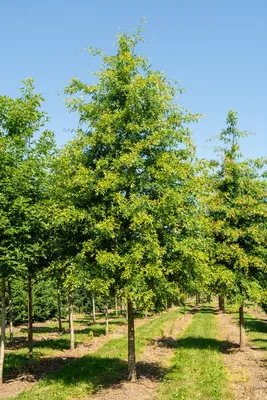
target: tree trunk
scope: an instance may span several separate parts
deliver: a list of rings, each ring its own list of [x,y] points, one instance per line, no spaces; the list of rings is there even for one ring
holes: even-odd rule
[[[135,339],[134,320],[133,305],[131,301],[129,299],[127,303],[128,315],[128,379],[131,381],[135,381],[137,377],[136,374],[136,369],[135,348]]]
[[[69,302],[69,318],[70,336],[70,350],[73,350],[75,347],[74,332],[73,315],[73,305],[72,292],[69,292],[68,298]]]
[[[221,308],[220,308],[223,313],[225,313],[225,297],[223,296],[221,296]]]
[[[31,364],[33,360],[33,330],[32,311],[32,278],[30,274],[28,276],[28,342],[29,356],[29,360]]]
[[[197,293],[196,296],[196,306],[198,306],[200,302],[200,294]]]
[[[59,332],[62,332],[62,323],[61,306],[61,295],[60,286],[58,283],[57,293],[57,297],[58,313],[58,324]]]
[[[120,313],[122,316],[123,312],[123,307],[122,298],[120,298]]]
[[[6,278],[2,277],[2,291],[1,295],[2,301],[1,322],[1,337],[0,356],[0,384],[4,383],[3,382],[3,371],[4,365],[5,345],[5,325],[6,313],[5,294],[5,279]]]
[[[127,323],[128,321],[128,302],[125,302],[125,316]]]
[[[107,336],[109,332],[108,321],[109,323],[108,318],[108,299],[106,299],[105,308],[105,332],[106,336]]]
[[[95,304],[95,300],[94,293],[92,293],[92,306],[93,318],[93,322],[96,323],[96,315]]]
[[[221,310],[224,314],[225,310],[225,297],[223,295],[219,295],[218,297],[218,301],[220,312]]]
[[[115,296],[115,316],[118,317],[118,309],[117,296]]]
[[[239,309],[239,318],[240,336],[240,350],[243,351],[245,350],[245,336],[244,319],[244,313],[243,304],[242,304]]]
[[[9,327],[10,339],[12,342],[13,338],[13,303],[12,294],[11,283],[12,282],[8,281],[8,286],[9,304]]]

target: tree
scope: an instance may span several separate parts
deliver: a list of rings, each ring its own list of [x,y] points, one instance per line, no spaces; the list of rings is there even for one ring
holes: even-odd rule
[[[47,211],[48,191],[50,171],[49,169],[50,159],[54,152],[54,140],[52,132],[45,130],[41,133],[48,119],[45,112],[41,108],[43,100],[42,96],[36,93],[32,79],[27,79],[21,91],[21,96],[15,99],[5,96],[0,96],[0,143],[2,164],[0,174],[0,186],[1,218],[4,222],[0,235],[0,266],[3,278],[14,275],[28,276],[28,301],[29,327],[28,331],[29,357],[32,358],[32,278],[36,271],[46,266],[48,261],[46,245],[49,234],[49,220]],[[35,134],[41,134],[38,139],[34,139]]]
[[[182,110],[176,102],[177,88],[172,85],[162,72],[153,72],[146,59],[136,53],[136,47],[141,40],[140,29],[135,35],[118,34],[117,54],[109,56],[98,51],[92,50],[94,55],[102,55],[103,63],[100,72],[96,73],[98,80],[97,84],[87,85],[75,77],[66,89],[66,95],[75,95],[67,101],[70,111],[78,112],[80,119],[79,135],[65,150],[66,154],[73,157],[73,164],[69,171],[65,173],[65,182],[72,182],[72,193],[75,187],[76,198],[73,198],[75,208],[84,210],[88,214],[87,233],[80,254],[81,261],[90,273],[90,277],[104,277],[106,284],[111,291],[116,281],[116,290],[121,290],[128,303],[128,359],[129,379],[136,380],[134,324],[134,308],[137,303],[144,308],[159,301],[165,303],[167,292],[179,297],[180,292],[177,286],[186,268],[177,257],[186,251],[181,242],[194,230],[192,220],[194,214],[187,211],[194,208],[194,196],[190,184],[193,173],[194,147],[191,140],[191,133],[187,125],[198,119],[199,115],[193,115]],[[75,97],[80,92],[83,96]]]
[[[266,219],[267,215],[265,182],[261,178],[261,171],[265,161],[261,159],[253,160],[244,160],[240,153],[239,139],[246,134],[238,130],[237,125],[238,120],[236,112],[231,110],[228,114],[226,122],[227,126],[218,137],[224,144],[222,161],[218,165],[217,171],[213,176],[213,191],[210,196],[210,215],[212,222],[214,242],[215,274],[220,294],[235,298],[239,303],[240,345],[241,350],[245,348],[244,325],[244,302],[248,299],[255,299],[260,296],[261,286],[260,276],[266,269]]]

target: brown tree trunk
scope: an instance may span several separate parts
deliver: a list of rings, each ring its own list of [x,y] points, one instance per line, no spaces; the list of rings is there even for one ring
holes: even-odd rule
[[[125,316],[127,323],[128,321],[128,302],[125,302]]]
[[[123,307],[122,298],[120,298],[120,313],[122,316],[123,312]]]
[[[95,303],[95,297],[93,292],[92,295],[92,306],[93,318],[93,322],[96,323],[96,318]]]
[[[200,302],[200,296],[197,292],[196,297],[196,306],[198,306]]]
[[[106,336],[107,336],[109,332],[109,328],[108,323],[109,323],[108,316],[108,299],[106,299],[105,308],[105,332]]]
[[[245,350],[245,336],[244,319],[244,314],[243,303],[239,308],[239,318],[240,336],[240,350],[243,351]]]
[[[2,286],[1,297],[2,301],[1,322],[1,337],[0,356],[0,384],[4,383],[3,382],[3,371],[4,365],[5,345],[5,325],[6,313],[5,294],[5,279],[6,278],[2,277]]]
[[[224,314],[225,312],[225,297],[223,296],[221,296],[221,310]]]
[[[223,295],[219,295],[218,300],[220,312],[221,310],[224,314],[225,310],[225,297]]]
[[[115,316],[118,317],[118,307],[117,296],[115,296]]]
[[[9,279],[8,282],[8,287],[9,305],[9,329],[10,339],[12,342],[13,338],[13,303],[12,294],[11,283]]]
[[[29,360],[31,364],[33,360],[33,330],[32,311],[32,278],[30,274],[28,276],[28,342],[29,356]]]
[[[60,286],[58,283],[57,292],[57,297],[58,313],[58,324],[59,332],[62,332],[62,322],[61,305],[61,295]]]
[[[70,336],[70,350],[73,350],[75,347],[74,331],[73,316],[73,305],[72,292],[69,292],[68,298],[69,304],[69,318]]]
[[[136,370],[135,346],[135,339],[134,320],[133,305],[131,301],[129,299],[127,303],[128,315],[128,378],[130,381],[134,381],[137,379]]]

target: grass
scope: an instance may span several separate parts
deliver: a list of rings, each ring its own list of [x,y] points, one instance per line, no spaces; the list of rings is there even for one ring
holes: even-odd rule
[[[109,385],[120,378],[125,378],[127,370],[127,336],[117,339],[112,339],[93,354],[80,358],[65,366],[62,370],[47,377],[31,390],[23,393],[15,398],[22,400],[44,400],[49,399],[53,400],[82,399],[86,398],[101,388]],[[147,322],[143,325],[136,329],[136,349],[137,359],[140,357],[147,342],[156,336],[162,335],[163,329],[179,316],[182,313],[176,309],[168,312]]]
[[[245,315],[245,328],[247,336],[249,340],[256,348],[260,350],[267,351],[267,322],[263,320],[259,319],[255,316],[250,314],[251,313],[246,312]],[[239,317],[238,313],[233,313],[233,317],[237,324],[238,324],[239,321]]]
[[[213,309],[206,306],[203,306],[200,312],[195,315],[191,324],[180,338],[173,344],[176,348],[170,371],[166,376],[165,381],[160,385],[157,398],[163,400],[177,399],[182,400],[228,400],[232,398],[227,389],[228,383],[228,378],[220,355],[221,347],[225,344],[216,339],[218,333],[215,318],[213,314]]]
[[[60,352],[69,349],[70,345],[70,340],[69,333],[58,334],[56,326],[54,323],[48,323],[44,326],[40,327],[35,327],[34,334],[34,338],[43,337],[43,339],[35,341],[34,346],[34,351],[33,366],[43,357],[50,358],[55,357]],[[24,339],[20,342],[18,337],[15,337],[13,345],[15,345],[17,340],[17,349],[8,351],[5,357],[4,376],[7,376],[13,369],[20,369],[28,365],[28,354],[27,343]],[[78,345],[90,341],[93,336],[105,335],[105,322],[100,322],[87,326],[80,327],[79,320],[75,324],[76,328],[83,328],[75,330],[75,344]],[[122,325],[126,323],[125,318],[119,318],[115,319],[110,319],[109,324],[109,328],[110,332],[114,331],[118,325]],[[57,334],[51,338],[51,332],[55,333]],[[15,333],[20,334],[20,330]],[[11,345],[8,343],[7,348]],[[22,328],[23,332],[24,334],[24,328]]]

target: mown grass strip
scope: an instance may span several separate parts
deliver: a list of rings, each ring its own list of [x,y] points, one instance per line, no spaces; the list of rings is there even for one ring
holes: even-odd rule
[[[217,329],[215,317],[213,314],[213,309],[205,306],[195,315],[191,324],[181,337],[173,344],[176,348],[175,354],[170,371],[167,375],[164,382],[160,385],[157,399],[164,400],[176,399],[183,400],[228,400],[232,398],[227,389],[228,383],[227,374],[220,355],[220,350],[223,343],[216,339],[217,335]]]
[[[23,393],[16,398],[22,400],[64,400],[76,398],[86,398],[102,387],[106,387],[112,382],[116,381],[120,375],[126,373],[127,369],[127,336],[117,339],[113,339],[103,346],[95,353],[78,359],[67,365],[60,371],[47,377],[31,390]],[[175,309],[166,313],[147,322],[143,325],[136,329],[136,350],[137,356],[140,356],[146,343],[154,337],[161,335],[166,326],[182,314],[181,310]]]

